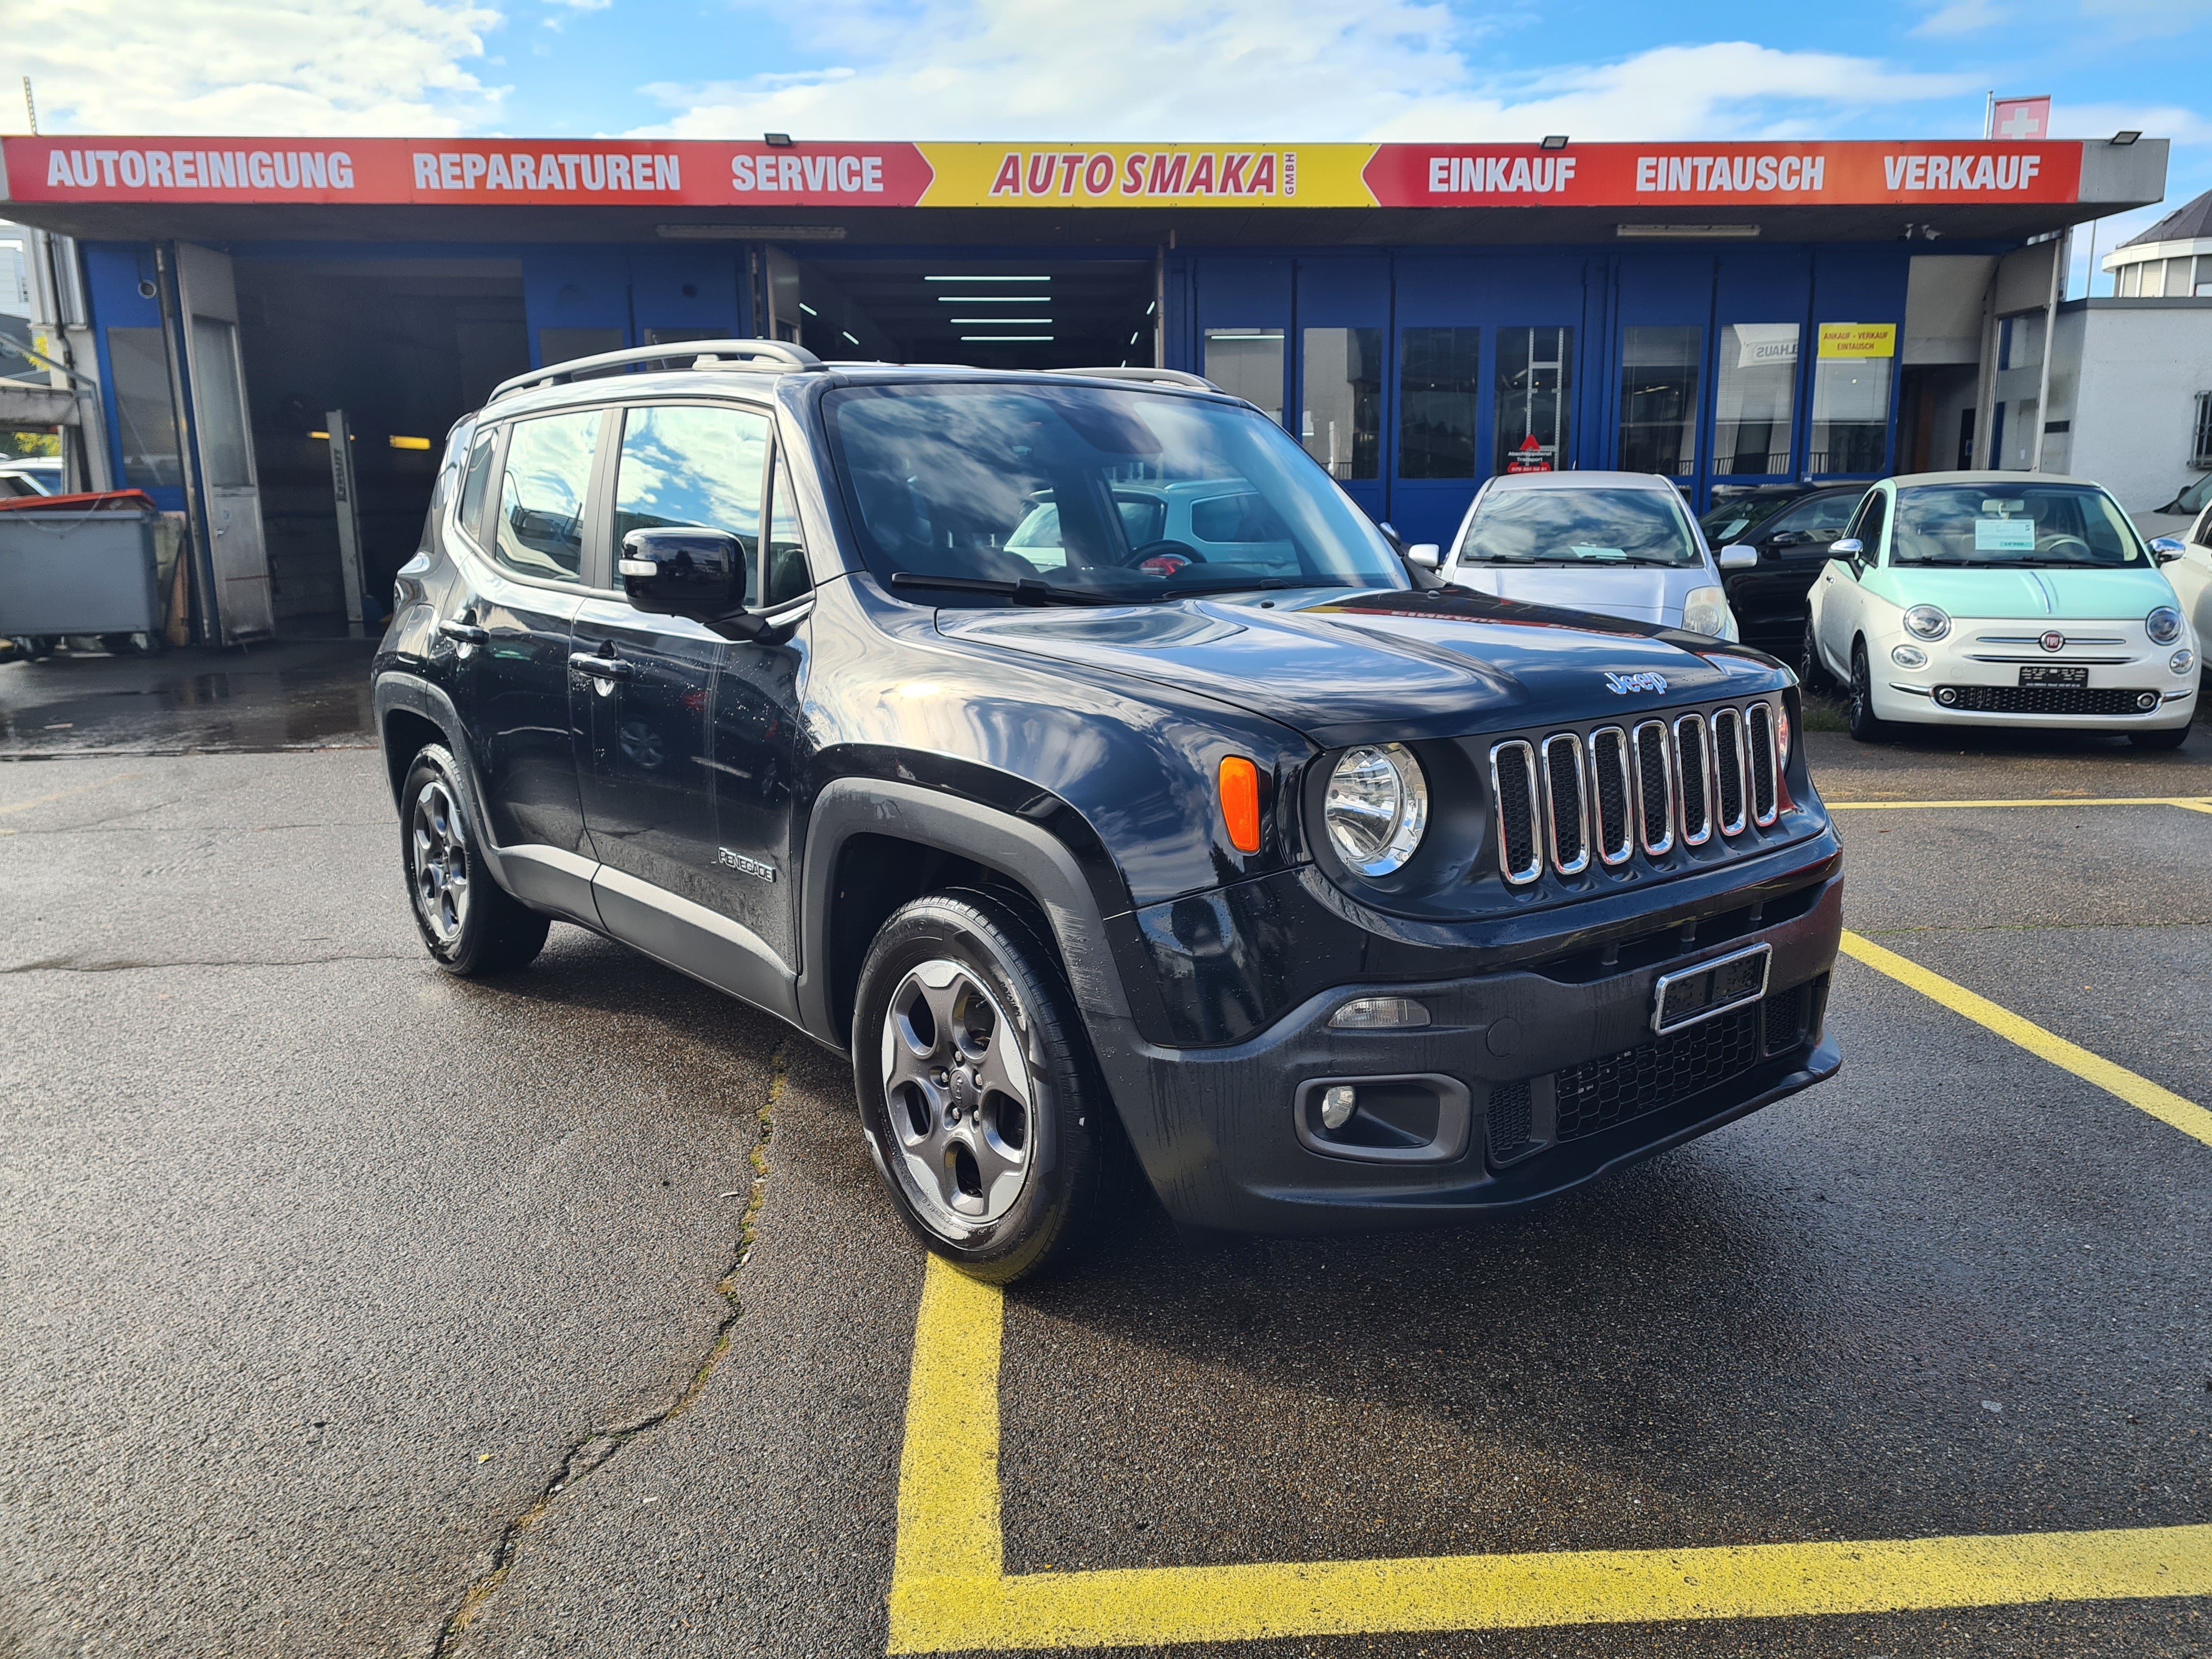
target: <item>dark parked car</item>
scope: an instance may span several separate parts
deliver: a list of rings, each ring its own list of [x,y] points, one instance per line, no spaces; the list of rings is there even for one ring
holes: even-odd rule
[[[487,975],[526,964],[557,917],[600,932],[769,1012],[852,1057],[862,1129],[902,1217],[929,1245],[975,1273],[1011,1280],[1053,1256],[1102,1203],[1101,1163],[1122,1139],[1172,1216],[1199,1227],[1300,1231],[1434,1222],[1537,1200],[1703,1133],[1833,1073],[1822,1015],[1840,927],[1840,852],[1797,747],[1796,686],[1772,661],[1711,637],[1453,591],[1407,565],[1279,425],[1199,380],[1152,371],[1057,375],[823,363],[775,343],[726,342],[608,355],[520,377],[453,431],[421,551],[401,570],[374,690],[416,921],[432,956],[455,975]],[[1265,533],[1182,541],[1119,502],[1134,480],[1224,485]]]
[[[1782,485],[1747,487],[1719,497],[1699,520],[1707,542],[1717,552],[1724,546],[1749,545],[1759,555],[1757,568],[1723,575],[1729,604],[1744,641],[1795,660],[1803,636],[1808,613],[1807,594],[1828,559],[1828,545],[1840,536],[1868,486],[1856,483],[1841,486]]]

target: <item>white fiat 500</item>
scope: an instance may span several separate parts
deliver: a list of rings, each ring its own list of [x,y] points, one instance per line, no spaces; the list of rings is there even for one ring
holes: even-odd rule
[[[1886,724],[2032,726],[2126,734],[2140,747],[2170,749],[2183,744],[2194,714],[2199,678],[2197,640],[2155,555],[2105,489],[2084,481],[2011,471],[1908,475],[1873,486],[1813,587],[1801,676],[1816,684],[1832,675],[1849,687],[1850,732],[1863,741],[1880,738]]]

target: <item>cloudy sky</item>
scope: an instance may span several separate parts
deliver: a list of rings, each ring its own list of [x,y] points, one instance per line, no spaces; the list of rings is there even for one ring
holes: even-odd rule
[[[2212,186],[2212,4],[2204,0],[1878,0],[1844,7],[1720,3],[1674,8],[1629,0],[1374,1],[1362,8],[1332,0],[817,0],[802,7],[719,0],[70,0],[0,46],[0,86],[30,74],[47,132],[736,136],[784,129],[807,137],[1274,140],[1620,138],[1978,136],[1985,92],[2053,94],[2057,134],[2098,137],[2130,126],[2174,138],[2169,204]],[[2098,242],[2106,250],[2157,214],[2107,221]],[[22,114],[0,106],[0,130],[22,131]]]

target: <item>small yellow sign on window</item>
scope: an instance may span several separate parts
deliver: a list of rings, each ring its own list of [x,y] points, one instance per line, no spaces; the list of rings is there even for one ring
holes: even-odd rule
[[[1895,356],[1896,324],[1826,323],[1820,325],[1819,355],[1821,359],[1850,358],[1890,358]]]

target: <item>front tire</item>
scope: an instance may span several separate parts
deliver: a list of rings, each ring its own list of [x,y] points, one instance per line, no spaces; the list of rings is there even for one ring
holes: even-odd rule
[[[1856,741],[1870,743],[1882,740],[1887,734],[1887,726],[1874,713],[1870,671],[1863,641],[1854,643],[1851,661],[1851,678],[1849,691],[1848,720],[1850,735]]]
[[[419,750],[410,765],[400,797],[402,863],[418,929],[430,954],[446,971],[459,977],[476,977],[518,969],[534,959],[546,941],[549,918],[522,905],[498,886],[480,857],[481,835],[469,811],[456,761],[443,745],[429,744]]]
[[[1820,655],[1814,623],[1808,616],[1802,634],[1798,666],[1798,677],[1801,685],[1808,690],[1823,691],[1829,690],[1833,681]]]
[[[1017,910],[987,895],[963,892],[926,896],[898,909],[878,932],[860,978],[853,1030],[855,1085],[872,1152],[903,1220],[927,1247],[975,1278],[1005,1285],[1036,1273],[1066,1254],[1085,1230],[1097,1203],[1108,1103],[1055,952]]]

